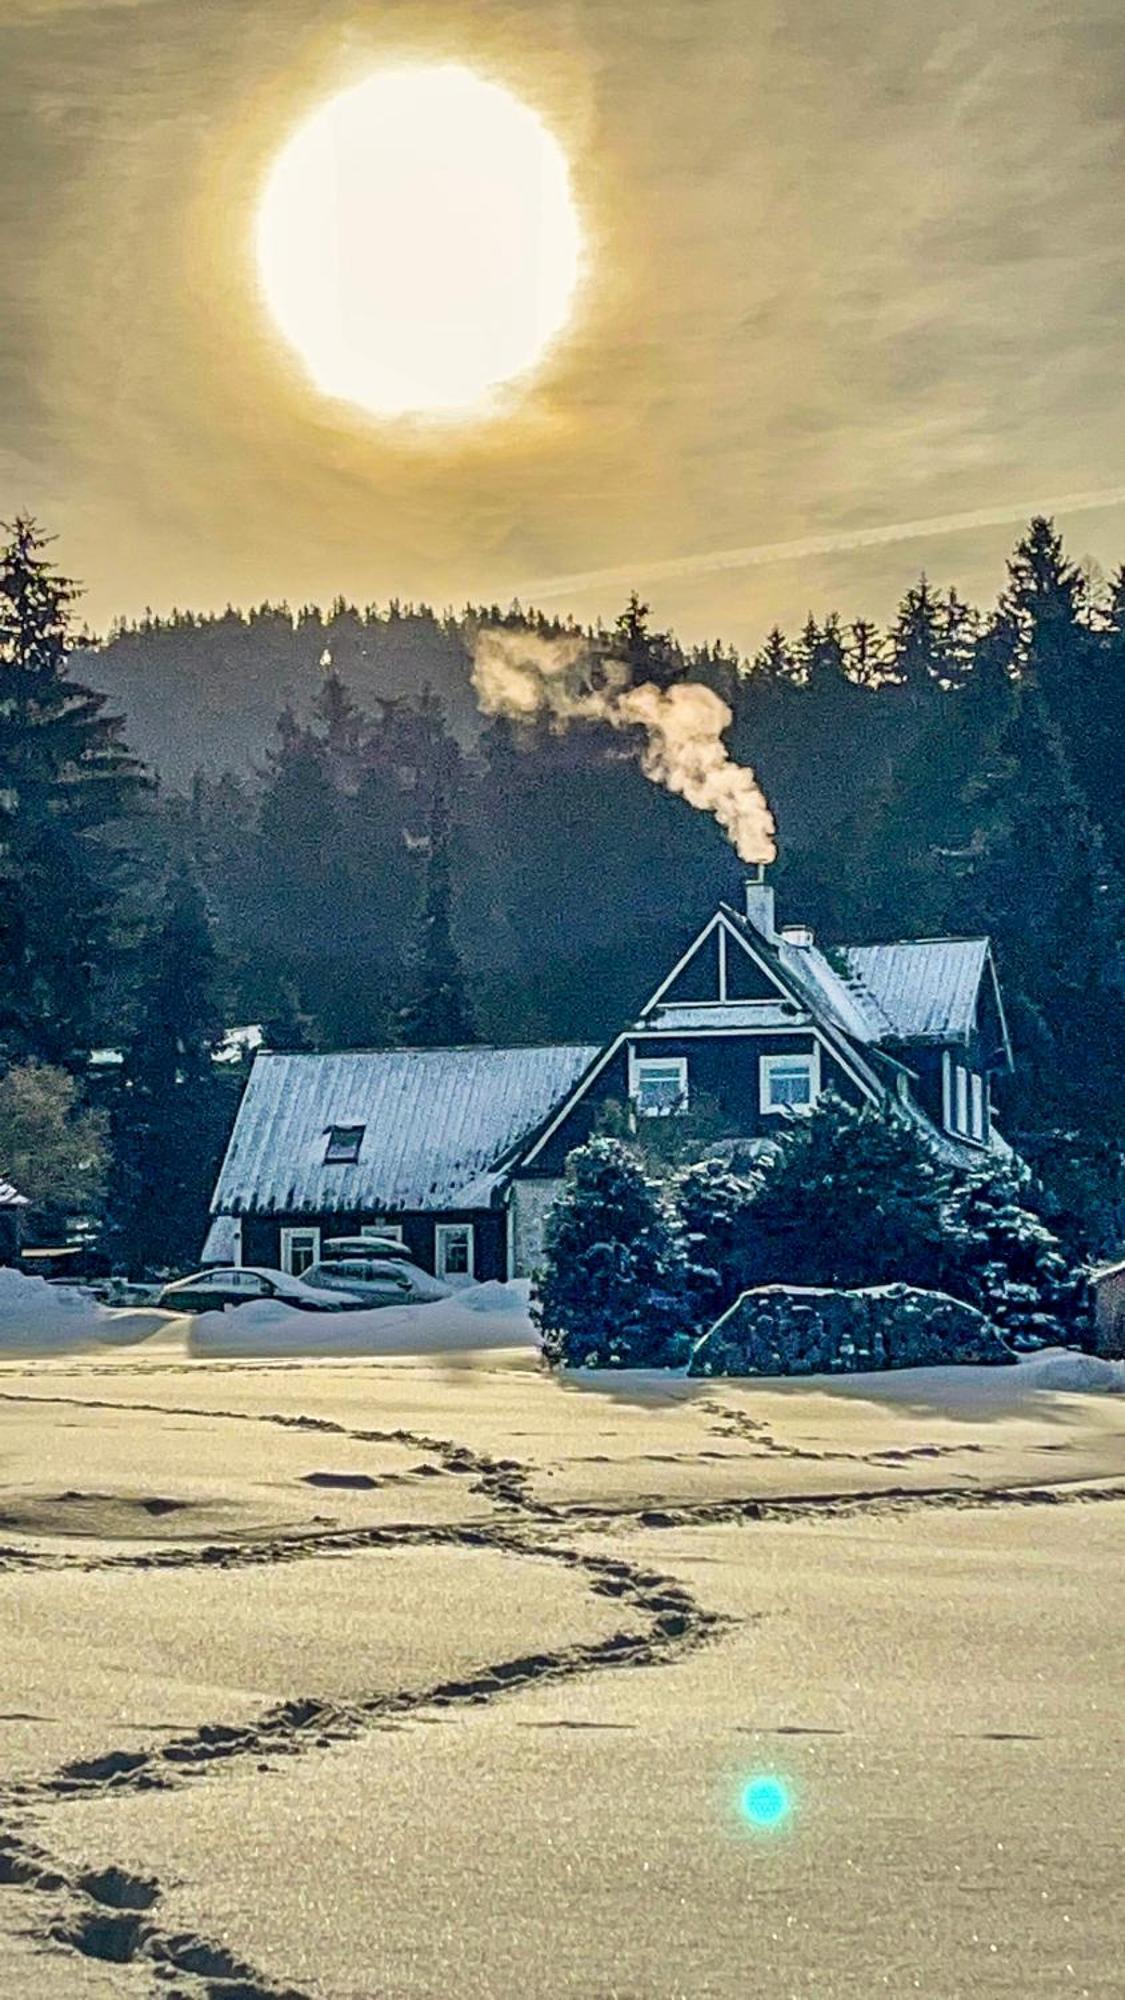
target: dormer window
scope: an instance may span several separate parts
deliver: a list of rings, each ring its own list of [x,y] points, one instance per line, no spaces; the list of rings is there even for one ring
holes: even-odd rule
[[[682,1057],[634,1059],[632,1078],[632,1101],[638,1115],[647,1117],[676,1115],[687,1109],[688,1097],[687,1059]]]
[[[327,1128],[324,1161],[326,1165],[356,1164],[359,1159],[366,1128],[362,1125],[332,1126]]]

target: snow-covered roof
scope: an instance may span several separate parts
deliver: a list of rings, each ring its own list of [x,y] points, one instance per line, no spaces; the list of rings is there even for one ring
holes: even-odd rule
[[[19,1193],[17,1189],[7,1180],[0,1177],[0,1208],[20,1208],[30,1206],[28,1198]]]
[[[506,1049],[482,1048],[356,1052],[342,1054],[260,1053],[255,1058],[212,1202],[212,1214],[393,1212],[488,1205],[507,1155],[544,1120],[598,1054],[596,1046],[570,1045]],[[330,1128],[364,1129],[355,1163],[327,1165],[324,1157]]]
[[[220,1214],[212,1218],[200,1257],[200,1264],[206,1266],[229,1266],[238,1264],[240,1254],[239,1225],[233,1216]]]
[[[680,1030],[791,1027],[807,1018],[796,1003],[779,1000],[775,1002],[756,1000],[736,1000],[723,1002],[658,1004],[642,1022],[646,1029],[670,1033]]]
[[[882,1032],[904,1041],[966,1039],[972,1031],[978,994],[990,950],[987,937],[926,939],[842,949],[850,973],[889,1024]]]

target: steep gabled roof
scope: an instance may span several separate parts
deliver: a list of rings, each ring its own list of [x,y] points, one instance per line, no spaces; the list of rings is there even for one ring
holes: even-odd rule
[[[888,1023],[884,1033],[899,1041],[965,1041],[972,1032],[980,987],[991,954],[987,937],[923,939],[868,946],[845,946],[842,951],[850,973]]]
[[[533,1133],[599,1052],[592,1046],[570,1045],[507,1049],[477,1048],[356,1052],[341,1054],[259,1054],[255,1059],[212,1202],[212,1214],[353,1213],[486,1206],[500,1180],[502,1166],[519,1143]],[[355,1164],[325,1164],[328,1127],[365,1128]]]

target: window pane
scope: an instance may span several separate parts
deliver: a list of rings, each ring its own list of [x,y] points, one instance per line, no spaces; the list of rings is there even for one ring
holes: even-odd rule
[[[470,1231],[468,1227],[458,1228],[450,1227],[442,1230],[438,1240],[438,1260],[441,1273],[447,1276],[470,1275],[471,1270],[470,1247]]]
[[[965,1134],[968,1130],[968,1076],[964,1067],[957,1065],[955,1077],[955,1128],[960,1132]]]
[[[646,1060],[637,1063],[635,1074],[635,1101],[639,1110],[644,1113],[672,1112],[685,1102],[687,1089],[686,1064],[678,1059],[665,1062]]]
[[[812,1066],[809,1060],[794,1061],[774,1065],[769,1074],[769,1102],[778,1106],[808,1106],[812,1101]]]

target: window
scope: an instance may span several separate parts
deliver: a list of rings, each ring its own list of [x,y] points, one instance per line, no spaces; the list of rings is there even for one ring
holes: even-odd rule
[[[402,1224],[378,1223],[362,1226],[359,1233],[361,1237],[388,1240],[405,1243]]]
[[[319,1228],[283,1228],[280,1233],[280,1256],[282,1269],[289,1274],[298,1277],[319,1259],[321,1235]]]
[[[808,1109],[815,1104],[819,1089],[819,1065],[816,1051],[810,1054],[768,1055],[760,1057],[760,1108],[763,1113]]]
[[[437,1276],[445,1279],[472,1278],[474,1271],[474,1231],[472,1225],[454,1224],[437,1224],[435,1231],[435,1266]]]
[[[327,1128],[327,1140],[325,1154],[325,1165],[353,1164],[358,1161],[366,1129],[364,1125],[334,1126]]]
[[[669,1116],[685,1111],[688,1103],[687,1059],[683,1057],[664,1058],[634,1058],[632,1070],[632,1100],[637,1113],[642,1116]]]
[[[969,1130],[968,1109],[968,1073],[962,1065],[957,1064],[954,1071],[955,1093],[954,1125],[956,1131],[962,1134],[967,1134]]]
[[[986,1136],[986,1123],[983,1078],[975,1072],[970,1075],[970,1130],[972,1138],[977,1141],[983,1143]]]

